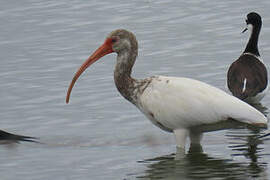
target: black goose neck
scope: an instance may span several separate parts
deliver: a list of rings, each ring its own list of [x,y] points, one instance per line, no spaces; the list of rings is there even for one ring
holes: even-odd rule
[[[261,28],[261,24],[253,26],[251,34],[245,50],[244,53],[251,53],[257,56],[260,56],[258,48],[258,41]]]

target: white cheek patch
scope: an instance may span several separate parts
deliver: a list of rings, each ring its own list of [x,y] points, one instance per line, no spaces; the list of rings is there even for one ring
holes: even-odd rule
[[[253,25],[252,24],[248,24],[247,27],[250,32],[252,32],[253,28]]]

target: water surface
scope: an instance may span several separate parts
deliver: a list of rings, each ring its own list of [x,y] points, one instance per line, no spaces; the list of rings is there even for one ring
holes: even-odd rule
[[[257,11],[263,16],[263,25],[259,45],[262,57],[268,66],[270,54],[270,2],[266,0],[258,1],[207,1],[145,0],[141,1],[107,0],[99,1],[95,0],[87,1],[77,0],[73,1],[63,0],[54,1],[36,0],[26,0],[16,1],[0,1],[0,46],[1,58],[0,65],[1,129],[11,132],[39,137],[44,144],[25,143],[0,146],[0,161],[1,179],[7,180],[52,179],[93,179],[97,180],[114,179],[188,179],[268,179],[270,171],[268,167],[270,145],[267,139],[256,144],[250,143],[251,139],[264,132],[255,132],[247,129],[218,131],[205,134],[202,142],[204,151],[189,152],[185,158],[179,161],[175,160],[175,144],[173,135],[162,131],[151,124],[133,105],[122,98],[115,88],[113,80],[113,71],[116,55],[106,56],[85,72],[73,90],[70,105],[65,105],[65,96],[68,85],[78,67],[104,40],[108,33],[115,29],[124,28],[135,33],[139,42],[139,55],[133,73],[134,78],[142,78],[153,75],[182,76],[198,79],[227,91],[226,86],[226,72],[229,66],[242,52],[249,35],[240,33],[245,26],[245,15],[251,11]],[[270,107],[270,96],[266,96],[262,102],[263,107]]]

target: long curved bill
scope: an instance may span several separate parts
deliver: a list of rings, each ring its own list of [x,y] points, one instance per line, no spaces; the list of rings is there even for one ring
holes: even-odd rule
[[[92,64],[102,57],[108,54],[113,52],[112,47],[111,40],[109,39],[107,39],[91,56],[85,61],[77,71],[72,80],[68,89],[66,99],[66,103],[69,103],[70,95],[73,87],[76,81],[83,72]]]

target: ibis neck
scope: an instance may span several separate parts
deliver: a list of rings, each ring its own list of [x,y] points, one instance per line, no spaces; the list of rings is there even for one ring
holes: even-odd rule
[[[116,86],[118,90],[124,98],[125,98],[134,104],[136,104],[137,97],[136,88],[137,80],[132,78],[131,76],[132,68],[134,64],[137,54],[133,54],[129,52],[121,52],[123,53],[118,53],[116,66],[115,67],[114,74],[114,78]]]
[[[258,26],[253,26],[252,30],[248,43],[244,52],[245,53],[251,53],[257,56],[260,56],[258,49],[258,41],[261,28],[261,25],[256,25]]]

